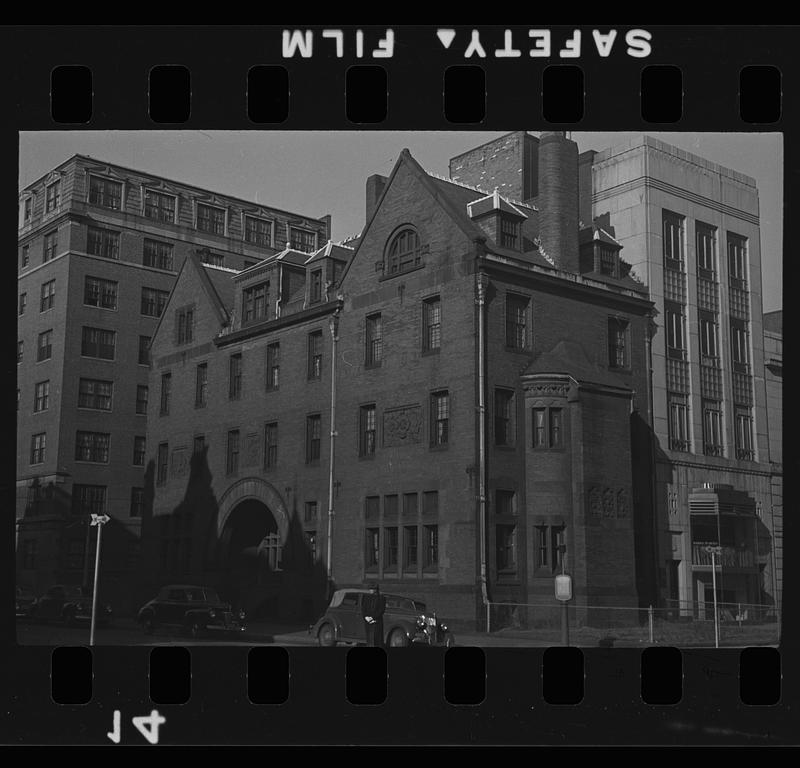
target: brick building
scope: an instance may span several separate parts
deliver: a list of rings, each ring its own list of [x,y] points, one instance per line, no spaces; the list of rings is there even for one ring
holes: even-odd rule
[[[311,252],[329,237],[330,218],[316,219],[244,201],[76,154],[21,191],[19,219],[17,409],[17,581],[39,592],[53,583],[85,582],[90,575],[94,537],[86,526],[91,512],[106,512],[112,517],[104,536],[103,594],[122,611],[132,608],[131,583],[140,566],[140,523],[144,503],[147,411],[153,407],[148,388],[149,342],[182,264],[192,252],[207,261],[239,270],[277,252],[287,241]]]
[[[424,597],[443,614],[471,624],[482,621],[485,600],[523,602],[552,596],[554,574],[565,568],[573,575],[576,598],[598,606],[635,606],[652,601],[655,589],[648,356],[652,307],[644,286],[632,278],[618,241],[600,226],[579,227],[578,148],[561,134],[551,133],[537,143],[538,206],[493,191],[430,176],[404,149],[390,176],[367,180],[366,225],[357,242],[325,246],[310,257],[287,249],[235,274],[187,258],[154,336],[150,388],[161,407],[147,413],[153,515],[143,522],[144,559],[152,586],[171,579],[211,580],[252,615],[314,615],[326,598],[328,574],[338,587],[379,580],[385,589]]]

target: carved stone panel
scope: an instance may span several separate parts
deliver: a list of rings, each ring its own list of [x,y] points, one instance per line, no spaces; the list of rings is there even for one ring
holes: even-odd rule
[[[420,443],[422,438],[423,426],[421,406],[418,404],[385,410],[383,416],[383,443],[385,447],[394,447]]]
[[[615,489],[610,487],[594,486],[588,490],[587,495],[588,512],[590,517],[596,520],[611,519],[626,519],[630,517],[630,501],[628,491],[623,488]]]

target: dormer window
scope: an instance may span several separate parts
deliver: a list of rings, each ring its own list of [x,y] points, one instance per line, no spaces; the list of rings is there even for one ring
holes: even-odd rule
[[[196,226],[197,230],[219,235],[224,235],[225,231],[226,209],[201,203],[197,203],[196,212]]]
[[[46,187],[45,212],[47,214],[57,210],[60,204],[60,180],[54,182]]]
[[[412,227],[407,227],[398,232],[389,243],[387,250],[388,275],[398,274],[422,265],[423,246],[421,247],[418,233]]]
[[[505,216],[500,216],[500,243],[501,247],[505,247],[510,249],[517,250],[519,243],[519,226],[517,222]]]
[[[269,280],[243,289],[243,307],[242,312],[243,324],[248,324],[258,322],[267,319],[267,312],[269,300]]]
[[[615,277],[619,277],[619,259],[618,250],[605,245],[599,245],[599,272],[604,275]]]
[[[95,176],[90,176],[89,191],[89,203],[114,210],[120,210],[122,198],[122,183]]]
[[[307,230],[294,227],[290,227],[290,247],[295,250],[308,253],[312,252],[316,249],[317,237],[317,233],[312,231]]]

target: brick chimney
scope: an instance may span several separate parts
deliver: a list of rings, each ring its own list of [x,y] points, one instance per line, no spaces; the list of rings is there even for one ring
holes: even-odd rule
[[[541,132],[539,145],[538,183],[539,235],[542,248],[559,269],[577,274],[579,270],[578,171],[578,151],[576,143],[566,138],[565,132]]]
[[[369,176],[366,182],[366,217],[365,222],[369,222],[374,212],[378,202],[385,188],[388,178],[378,174],[374,174]]]

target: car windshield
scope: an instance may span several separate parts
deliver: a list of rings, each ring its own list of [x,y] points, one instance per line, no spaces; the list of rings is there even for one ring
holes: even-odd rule
[[[210,589],[205,589],[205,598],[207,602],[214,603],[219,603],[220,599],[216,590]]]
[[[201,602],[207,600],[203,589],[196,588],[185,589],[185,599],[188,601],[197,602]]]
[[[394,610],[415,611],[415,606],[414,601],[408,598],[390,595],[386,597],[386,608],[390,610]]]
[[[65,596],[72,598],[78,598],[83,596],[83,591],[81,587],[76,585],[77,586],[70,586],[65,588]]]

